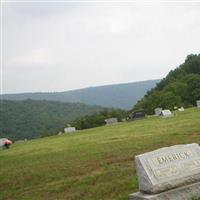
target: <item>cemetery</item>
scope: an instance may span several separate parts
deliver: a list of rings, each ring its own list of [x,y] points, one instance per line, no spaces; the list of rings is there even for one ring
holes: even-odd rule
[[[200,111],[196,106],[178,113],[164,121],[161,117],[147,117],[142,120],[135,120],[128,123],[118,123],[114,126],[105,126],[79,131],[79,134],[66,134],[43,138],[39,139],[29,140],[23,143],[14,143],[9,150],[0,151],[0,186],[0,199],[7,200],[13,199],[13,195],[17,199],[47,199],[51,200],[56,199],[64,199],[71,200],[75,199],[88,200],[88,199],[116,200],[126,199],[133,200],[195,200],[199,199],[200,177],[199,169],[200,165],[200,125],[199,121],[200,117]]]
[[[0,200],[200,200],[200,44],[200,0],[164,0],[142,0],[74,0],[1,0],[1,73],[0,140]]]

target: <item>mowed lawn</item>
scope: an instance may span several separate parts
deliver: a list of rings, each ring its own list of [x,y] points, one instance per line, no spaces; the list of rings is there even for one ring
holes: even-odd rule
[[[134,157],[135,155],[150,151],[163,147],[177,144],[194,143],[192,142],[200,143],[200,109],[192,108],[182,112],[176,112],[172,118],[164,119],[152,116],[145,119],[132,122],[125,122],[114,125],[79,131],[75,134],[48,137],[15,144],[8,150],[0,151],[0,200],[13,200],[17,199],[22,200],[83,200],[128,200],[130,193],[138,190],[137,180],[134,163]]]

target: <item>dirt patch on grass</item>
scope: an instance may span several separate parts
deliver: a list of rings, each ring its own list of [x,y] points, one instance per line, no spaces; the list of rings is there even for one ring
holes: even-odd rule
[[[193,136],[200,136],[200,132],[194,132],[190,134]]]
[[[123,163],[128,161],[132,161],[133,160],[133,156],[129,156],[123,157],[124,156],[118,157],[115,156],[105,159],[106,163],[110,165],[110,164],[119,163]]]

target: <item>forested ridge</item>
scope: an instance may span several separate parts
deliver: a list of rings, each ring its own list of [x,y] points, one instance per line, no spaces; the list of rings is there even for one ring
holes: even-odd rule
[[[0,137],[6,137],[10,138],[14,140],[23,139],[27,138],[28,139],[40,137],[55,134],[66,126],[67,123],[69,123],[77,118],[83,117],[83,116],[98,112],[105,108],[98,106],[91,106],[79,103],[66,103],[50,101],[44,101],[46,100],[40,101],[29,100],[21,101],[14,101],[2,100],[0,106]]]
[[[177,106],[191,107],[196,105],[196,100],[200,99],[200,54],[198,55],[190,54],[192,55],[188,55],[184,63],[182,64],[174,70],[170,71],[167,76],[158,83],[155,88],[152,89],[140,100],[137,103],[133,108],[133,110],[144,109],[147,114],[153,114],[155,107],[161,107],[164,109],[172,109]]]
[[[38,93],[28,93],[12,94],[8,94],[0,95],[1,98],[7,100],[24,100],[28,99],[37,100],[58,101],[63,102],[71,102],[73,103],[78,102],[83,103],[89,105],[99,105],[105,107],[110,107],[119,108],[123,109],[130,110],[137,101],[142,98],[145,93],[156,85],[160,80],[146,80],[148,81],[143,81],[130,83],[120,84],[109,85],[94,87],[62,92],[52,92],[46,93],[42,92]]]

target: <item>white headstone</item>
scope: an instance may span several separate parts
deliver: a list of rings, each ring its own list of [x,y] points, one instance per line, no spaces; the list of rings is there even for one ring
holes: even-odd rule
[[[105,120],[106,124],[107,125],[116,124],[118,122],[117,118],[110,118]]]
[[[178,109],[178,111],[183,112],[184,110],[184,108],[182,107]]]
[[[67,133],[72,133],[76,131],[76,128],[74,127],[66,127],[68,128],[64,128],[64,132]]]
[[[197,107],[200,108],[200,100],[197,100],[196,104],[197,102]]]
[[[177,110],[179,108],[176,106],[174,106],[174,110]]]
[[[162,110],[161,115],[164,117],[171,117],[172,115],[171,111],[169,110]]]
[[[7,138],[0,138],[0,149],[3,149],[4,147],[4,143],[6,139]]]

